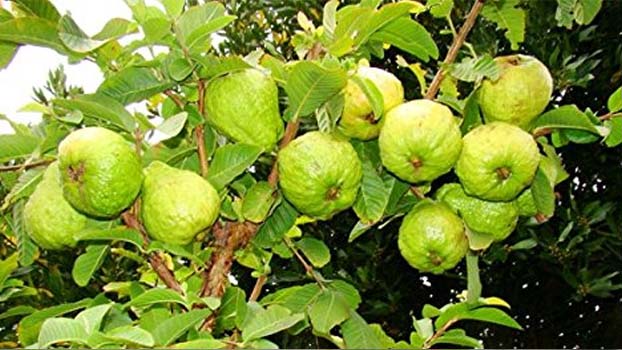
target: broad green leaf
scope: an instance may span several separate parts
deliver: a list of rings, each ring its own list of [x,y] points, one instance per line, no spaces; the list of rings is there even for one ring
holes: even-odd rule
[[[95,331],[100,329],[100,327],[104,318],[110,309],[113,304],[102,304],[84,310],[79,313],[75,318],[75,320],[79,321],[88,335]]]
[[[25,201],[21,200],[14,205],[12,209],[12,222],[8,222],[8,223],[17,239],[17,247],[19,255],[19,261],[21,266],[29,266],[33,263],[38,252],[38,247],[31,239],[25,229],[24,225],[23,212]]]
[[[366,224],[359,220],[352,228],[349,234],[348,239],[348,243],[350,243],[354,241],[354,240],[362,235],[366,232],[372,227],[373,227],[373,224]]]
[[[186,306],[186,300],[177,292],[171,289],[157,288],[152,289],[148,290],[134,298],[124,306],[129,307],[143,307],[155,304],[168,303],[175,303]]]
[[[471,230],[467,228],[466,233],[468,239],[469,245],[470,250],[483,250],[488,248],[492,243],[494,239],[491,235]]]
[[[296,242],[296,245],[308,259],[314,267],[320,268],[326,265],[330,260],[330,251],[323,241],[313,238],[306,237]]]
[[[108,76],[98,88],[97,93],[110,97],[125,105],[147,99],[154,95],[162,92],[173,86],[174,82],[160,80],[153,72],[150,68],[142,67],[129,67],[119,71],[112,75]]]
[[[159,0],[163,5],[168,15],[172,17],[176,17],[181,14],[184,8],[185,2],[184,0]]]
[[[478,349],[482,349],[483,347],[482,343],[478,339],[464,335],[442,335],[433,341],[430,345],[441,344],[449,344],[456,345],[462,347],[468,347]]]
[[[301,286],[297,286],[281,289],[272,294],[268,295],[260,302],[265,305],[280,305],[290,310],[295,313],[305,312],[309,305],[316,300],[322,291],[316,283],[312,283]]]
[[[622,144],[622,117],[616,117],[604,122],[606,127],[610,130],[607,136],[604,141],[608,147],[614,147]]]
[[[42,323],[47,319],[53,317],[61,316],[61,315],[87,307],[92,301],[91,299],[85,299],[72,303],[61,304],[37,311],[23,318],[18,325],[17,332],[19,339],[21,345],[26,346],[37,342],[37,337],[41,328]]]
[[[19,134],[9,134],[5,135],[0,135],[0,164],[10,160],[24,158],[30,156],[32,152],[36,149],[40,141],[38,138],[32,136]]]
[[[56,99],[51,102],[56,106],[71,110],[79,110],[87,117],[93,118],[105,122],[109,122],[117,127],[130,132],[134,131],[134,121],[132,115],[116,100],[107,96],[95,94],[84,95],[71,99]]]
[[[334,40],[328,47],[328,51],[337,57],[340,57],[351,52],[354,48],[355,40],[356,36],[363,32],[368,25],[374,13],[373,7],[371,8],[360,6],[346,6],[336,12],[336,26],[334,32]]]
[[[600,10],[602,6],[602,0],[578,0],[575,6],[574,12],[574,16],[577,23],[581,25],[586,25],[592,22]]]
[[[194,31],[192,33],[186,40],[186,44],[189,49],[200,48],[210,39],[210,35],[215,32],[225,27],[232,22],[238,17],[234,16],[228,15],[223,15],[205,23]]]
[[[20,17],[0,23],[0,41],[5,41],[17,44],[28,44],[50,48],[61,54],[66,54],[66,49],[59,37],[55,23],[48,20],[36,17]]]
[[[87,53],[95,50],[112,40],[116,39],[127,34],[133,33],[137,30],[137,26],[132,22],[119,18],[115,18],[107,22],[103,29],[92,38],[82,31],[69,14],[65,15],[59,20],[58,27],[59,37],[65,46],[75,52],[82,53]]]
[[[386,207],[388,203],[390,194],[383,181],[370,161],[363,161],[363,175],[360,190],[353,206],[355,212],[363,224],[372,224],[378,222],[383,216]]]
[[[124,227],[117,227],[113,228],[100,230],[84,230],[77,235],[76,239],[82,241],[122,241],[130,243],[141,249],[142,249],[143,240],[141,234],[137,230]]]
[[[126,344],[130,344],[137,345],[141,347],[151,347],[155,344],[153,336],[147,331],[141,328],[133,326],[128,325],[126,326],[118,327],[106,332],[105,336],[109,339]]]
[[[263,222],[267,217],[272,206],[276,202],[275,190],[267,181],[261,181],[254,184],[247,192],[244,197],[242,205],[242,213],[245,219],[255,223]]]
[[[590,120],[588,116],[577,108],[576,105],[565,105],[547,112],[539,116],[533,123],[533,132],[536,133],[540,130],[545,129],[568,129],[588,131],[589,133],[599,134],[598,130]]]
[[[195,65],[190,62],[184,57],[177,57],[169,62],[166,68],[169,76],[174,80],[180,82],[184,80],[194,71]]]
[[[18,254],[13,252],[10,256],[3,260],[0,260],[0,291],[4,288],[4,283],[9,276],[18,266]]]
[[[420,24],[408,18],[400,18],[393,21],[372,35],[370,40],[390,44],[417,57],[423,61],[428,62],[430,58],[437,59],[439,55],[438,49],[429,32]]]
[[[357,46],[367,41],[371,35],[402,16],[408,18],[411,12],[416,6],[416,2],[405,1],[403,2],[385,4],[378,10],[373,12],[373,14],[366,25],[361,30],[360,34],[357,34],[354,44]]]
[[[459,319],[470,320],[474,320],[492,323],[520,330],[523,328],[513,319],[506,313],[500,309],[487,307],[480,307],[480,308],[469,310],[459,315]]]
[[[484,78],[488,78],[494,81],[499,78],[500,70],[497,64],[490,55],[485,54],[477,58],[468,57],[463,59],[460,63],[456,63],[451,65],[448,70],[451,75],[456,78],[463,81],[472,82],[478,81]]]
[[[218,191],[223,188],[241,174],[254,163],[262,152],[261,148],[257,146],[240,143],[224,145],[217,149],[211,162],[209,173],[207,179]]]
[[[1,70],[9,65],[15,56],[15,53],[16,55],[18,49],[18,45],[13,43],[7,42],[0,42],[0,70]]]
[[[341,326],[341,330],[346,347],[352,349],[378,349],[382,347],[379,339],[376,334],[366,321],[357,313],[351,309],[350,316]]]
[[[149,307],[148,311],[142,313],[138,323],[141,328],[151,333],[160,325],[163,320],[168,319],[173,315],[169,306],[170,305],[159,305],[155,306]]]
[[[425,318],[417,320],[418,319],[413,318],[413,326],[416,331],[422,338],[427,339],[432,336],[434,332],[434,328],[432,322],[432,320],[428,318]]]
[[[537,241],[531,238],[523,240],[522,240],[510,246],[510,250],[514,251],[515,250],[528,250],[533,248],[537,246],[538,245]]]
[[[499,29],[505,30],[505,37],[510,41],[512,50],[516,50],[519,48],[519,44],[524,41],[525,27],[525,11],[521,8],[518,7],[520,0],[501,0],[497,1],[490,1],[486,2],[481,12],[482,17],[496,24]]]
[[[549,179],[541,168],[538,168],[534,179],[531,187],[533,198],[539,213],[543,214],[547,217],[551,217],[553,215],[555,208],[555,197],[554,190]]]
[[[60,16],[59,12],[49,0],[11,0],[17,8],[24,13],[30,16],[39,17],[48,20],[52,22],[56,22],[59,20]]]
[[[454,5],[454,0],[427,0],[426,5],[429,9],[432,15],[437,18],[444,18],[450,15]]]
[[[479,107],[477,96],[477,92],[475,91],[469,95],[466,100],[463,112],[463,119],[460,127],[463,135],[467,134],[471,130],[476,127],[482,124],[482,120]]]
[[[82,287],[86,286],[93,275],[101,265],[108,252],[109,246],[105,244],[92,244],[86,248],[86,252],[77,258],[74,263],[72,271],[72,277],[77,285]]]
[[[186,122],[188,118],[188,112],[181,112],[165,120],[155,129],[165,135],[159,139],[164,140],[172,138],[178,135],[183,129]]]
[[[43,322],[37,343],[39,348],[47,348],[54,344],[64,342],[68,342],[76,344],[87,344],[88,340],[88,334],[84,328],[83,324],[80,321],[68,318],[51,318]]]
[[[382,94],[374,82],[367,78],[356,75],[350,78],[355,82],[364,93],[372,108],[374,120],[379,120],[384,114],[384,102]]]
[[[330,0],[324,5],[323,9],[322,24],[324,31],[324,36],[331,42],[334,38],[334,33],[336,26],[336,11],[339,4],[339,0]]]
[[[246,293],[240,288],[232,286],[228,286],[222,298],[222,304],[219,310],[216,320],[216,329],[221,331],[226,330],[230,330],[241,325],[246,315],[247,306],[246,305]]]
[[[188,349],[192,350],[199,349],[224,349],[228,345],[216,339],[196,339],[190,341],[174,344],[169,348],[176,349]]]
[[[249,310],[246,317],[242,330],[242,337],[245,343],[247,343],[253,340],[262,338],[281,331],[291,327],[298,322],[304,319],[304,314],[301,313],[291,314],[290,310],[280,305],[272,305],[265,309]]]
[[[252,68],[252,66],[242,58],[238,56],[217,57],[213,56],[209,56],[205,57],[201,56],[193,56],[193,58],[199,62],[203,66],[200,72],[200,76],[208,80],[233,72],[245,69]]]
[[[175,24],[175,30],[179,40],[185,48],[190,48],[199,43],[200,41],[211,33],[206,27],[211,29],[211,31],[215,31],[221,28],[214,28],[213,22],[225,16],[225,8],[221,3],[214,1],[201,5],[191,7],[179,17]]]
[[[163,346],[167,346],[171,344],[180,337],[197,324],[202,321],[210,315],[212,311],[208,308],[197,309],[176,315],[168,319],[162,321],[162,322],[152,333],[156,345]]]
[[[622,110],[622,87],[620,87],[613,93],[609,96],[607,103],[607,105],[609,112],[613,113]]]
[[[122,18],[111,18],[98,33],[93,36],[93,39],[107,42],[111,40],[117,39],[128,34],[136,33],[138,29],[136,23],[127,20]]]
[[[293,115],[293,119],[306,116],[310,114],[345,87],[347,80],[346,73],[341,67],[335,67],[328,69],[323,67],[316,63],[308,61],[303,61],[297,63],[292,69],[286,83],[285,90],[289,98],[289,109]]]
[[[2,206],[0,207],[0,211],[3,211],[12,205],[20,199],[31,195],[35,189],[37,185],[41,180],[43,176],[43,169],[30,169],[25,172],[18,177],[17,183],[13,186],[8,194],[4,198]],[[0,136],[0,141],[2,138],[0,134]]]
[[[425,304],[422,309],[422,316],[425,318],[433,318],[438,316],[441,314],[441,310],[434,306],[429,304]]]
[[[555,17],[558,26],[562,26],[568,29],[572,28],[574,18],[573,14],[574,8],[578,0],[557,0],[558,6],[556,10]]]
[[[22,316],[31,314],[36,311],[38,310],[33,307],[28,305],[19,305],[11,308],[1,313],[0,314],[0,320],[2,320],[18,316]]]
[[[319,296],[315,302],[310,307],[308,312],[311,323],[315,330],[323,334],[328,334],[333,327],[340,324],[348,318],[350,317],[349,308],[347,304],[343,300],[339,294],[329,290],[324,290]]]
[[[348,283],[344,281],[340,280],[334,280],[328,285],[329,289],[333,290],[339,294],[340,294],[344,301],[348,304],[351,309],[357,309],[362,300],[358,291],[355,287]]]

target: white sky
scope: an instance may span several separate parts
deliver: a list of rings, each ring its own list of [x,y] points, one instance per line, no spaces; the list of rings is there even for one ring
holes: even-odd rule
[[[0,72],[0,114],[5,114],[12,120],[23,123],[39,121],[39,114],[17,112],[22,106],[32,101],[32,87],[42,87],[46,81],[48,72],[64,63],[67,76],[68,84],[83,87],[87,93],[95,91],[102,80],[102,74],[94,63],[84,61],[78,64],[68,65],[66,59],[51,49],[29,46],[22,46],[9,66]],[[93,35],[99,31],[109,19],[116,17],[131,19],[131,12],[123,0],[51,0],[62,15],[69,12],[81,28],[89,35]],[[13,132],[6,121],[0,121],[0,134]],[[1,6],[8,8],[8,1],[0,0]],[[154,0],[147,0],[148,4],[158,3]]]

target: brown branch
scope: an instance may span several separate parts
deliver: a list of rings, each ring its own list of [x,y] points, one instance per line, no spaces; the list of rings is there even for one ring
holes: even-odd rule
[[[195,127],[195,138],[197,145],[199,160],[201,171],[201,175],[206,178],[208,171],[208,164],[207,153],[205,148],[204,133],[204,125],[202,124]],[[207,119],[205,112],[204,97],[205,99],[205,86],[203,81],[199,79],[198,86],[198,107],[200,115],[203,116],[204,120]]]
[[[424,349],[428,349],[433,345],[432,343],[446,332],[448,328],[452,326],[453,324],[457,322],[457,320],[455,319],[451,319],[442,327],[435,332],[429,339],[425,341],[422,347]]]
[[[476,0],[467,16],[465,21],[458,34],[455,38],[443,62],[443,66],[445,67],[454,62],[460,49],[464,43],[469,33],[474,25],[478,15],[483,7],[485,0]],[[425,96],[426,99],[434,99],[446,74],[444,68],[440,68],[434,78]]]
[[[47,165],[56,160],[54,159],[45,159],[47,160],[42,160],[36,161],[29,163],[18,164],[5,166],[1,166],[0,168],[0,172],[5,172],[17,170],[26,170],[28,169],[37,167]]]
[[[257,301],[261,292],[263,287],[267,281],[267,277],[266,275],[262,275],[257,278],[257,279],[253,289],[249,297],[249,301]]]
[[[288,122],[285,130],[284,135],[279,144],[279,149],[281,149],[288,145],[295,137],[299,128],[300,121],[296,120],[297,121],[292,121]],[[278,179],[278,167],[277,163],[278,155],[273,164],[271,171],[268,177],[268,182],[274,189],[277,185]]]
[[[166,95],[171,98],[176,105],[181,109],[183,110],[185,105],[178,95],[176,95],[173,91],[169,90],[165,90],[164,93]]]

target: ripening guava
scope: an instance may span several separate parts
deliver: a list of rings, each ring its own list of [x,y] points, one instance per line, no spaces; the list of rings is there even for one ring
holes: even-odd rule
[[[351,79],[347,84],[344,93],[344,106],[343,113],[339,121],[339,130],[344,134],[350,137],[365,140],[376,138],[380,131],[382,123],[384,118],[379,118],[374,115],[371,104],[366,95],[356,82]],[[357,70],[356,75],[363,79],[367,79],[375,85],[382,96],[385,114],[394,107],[402,103],[404,96],[404,91],[401,82],[393,74],[378,68],[361,66]]]
[[[69,203],[79,211],[91,216],[103,218],[110,218],[116,216],[123,210],[131,205],[139,193],[143,179],[141,163],[132,146],[120,135],[110,130],[99,127],[88,127],[71,132],[59,145],[59,167],[62,179],[64,196]]]
[[[519,193],[531,183],[535,175],[540,159],[538,147],[532,136],[518,127],[513,125],[501,122],[494,122],[479,126],[470,131],[463,139],[463,148],[455,168],[457,174],[467,194],[491,201],[510,201],[517,197]]]
[[[328,219],[338,212],[348,208],[354,203],[360,184],[362,176],[362,168],[361,163],[355,150],[349,142],[336,136],[316,131],[312,131],[296,138],[279,152],[278,157],[279,183],[285,197],[302,213],[321,219]]]
[[[394,108],[387,113],[379,137],[379,145],[382,162],[387,169],[403,180],[413,183],[429,182],[450,171],[460,154],[462,147],[462,141],[460,129],[450,110],[445,106],[429,100],[417,100],[404,103]]]
[[[205,102],[207,119],[218,131],[237,142],[259,146],[268,151],[273,149],[283,134],[283,124],[279,112],[278,89],[273,79],[256,69],[245,69],[215,79],[209,83],[206,89]]]
[[[444,202],[454,210],[461,217],[468,228],[473,231],[490,236],[496,241],[501,241],[508,237],[515,229],[518,221],[518,208],[515,202],[494,202],[482,200],[478,198],[467,195],[460,184],[456,183],[450,183],[442,186],[436,193],[436,199]]]
[[[141,217],[148,234],[154,239],[169,243],[182,245],[190,243],[200,232],[210,227],[218,217],[220,210],[220,199],[218,193],[209,182],[194,172],[175,168],[159,161],[154,161],[144,170],[145,178],[141,194]]]
[[[468,249],[468,242],[462,220],[444,203],[427,200],[417,203],[405,217],[399,229],[398,246],[401,254],[410,265],[422,272],[428,272],[439,274],[456,266],[465,255]]]
[[[523,55],[500,56],[494,59],[501,69],[499,78],[495,81],[487,79],[483,81],[478,93],[479,104],[487,122],[501,121],[513,124],[527,130],[533,120],[544,111],[551,97],[553,89],[553,80],[546,66],[534,57]]]
[[[538,214],[538,210],[532,193],[531,188],[528,188],[519,195],[516,200],[516,204],[518,208],[520,216],[530,217]]]
[[[77,241],[75,235],[85,228],[89,219],[75,209],[64,199],[59,170],[57,161],[48,166],[43,176],[42,180],[37,186],[24,207],[23,215],[25,230],[36,244],[45,249],[59,249],[76,246]]]

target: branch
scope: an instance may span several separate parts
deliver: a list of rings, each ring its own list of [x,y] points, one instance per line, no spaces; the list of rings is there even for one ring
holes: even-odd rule
[[[455,38],[443,62],[442,66],[447,66],[454,62],[460,49],[474,25],[477,17],[484,5],[485,0],[476,0],[467,16],[465,21],[458,34]],[[439,89],[441,84],[445,77],[446,71],[442,68],[440,68],[434,78],[425,96],[426,99],[434,99]]]
[[[434,341],[444,334],[447,330],[450,327],[455,323],[458,321],[455,319],[451,319],[442,327],[435,332],[429,339],[425,341],[422,347],[424,349],[428,349],[432,346]]]
[[[283,239],[283,241],[287,246],[294,254],[303,266],[306,272],[317,282],[319,286],[324,290],[325,286],[322,280],[318,278],[317,274],[316,274],[314,269],[311,264],[307,262],[305,258],[301,255],[296,247],[292,243],[289,239]]]
[[[0,168],[0,172],[5,172],[17,170],[26,170],[28,169],[37,167],[47,165],[56,160],[54,159],[45,159],[47,160],[42,160],[36,161],[29,163],[18,164],[5,166],[1,166]]]
[[[204,125],[202,124],[195,127],[195,139],[197,143],[197,147],[200,165],[201,171],[201,175],[206,178],[208,171],[208,164],[207,155],[205,147],[204,134]],[[205,88],[203,80],[199,80],[198,85],[198,92],[199,98],[198,103],[198,107],[200,115],[206,120],[205,111],[204,101],[205,93]]]
[[[263,287],[267,281],[267,277],[266,275],[262,275],[257,278],[257,279],[253,289],[249,297],[249,301],[257,301],[261,292]]]
[[[288,122],[282,139],[279,144],[279,149],[281,149],[288,145],[295,137],[297,133],[300,123],[297,119],[296,121],[292,121]],[[274,188],[276,188],[278,181],[278,167],[277,163],[278,155],[273,164],[268,179],[269,184]]]

